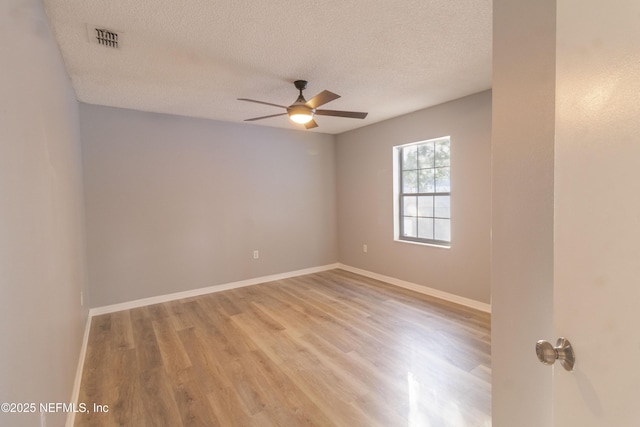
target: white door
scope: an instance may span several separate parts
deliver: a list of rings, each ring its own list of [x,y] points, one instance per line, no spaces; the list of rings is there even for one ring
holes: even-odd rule
[[[564,335],[572,342],[576,355],[575,372],[565,372],[559,364],[554,365],[554,426],[640,426],[640,0],[587,1],[573,0],[557,0],[555,181],[554,316],[556,336]]]

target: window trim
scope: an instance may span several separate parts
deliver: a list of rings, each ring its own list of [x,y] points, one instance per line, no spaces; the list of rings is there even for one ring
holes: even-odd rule
[[[417,237],[403,236],[404,225],[403,216],[404,207],[403,198],[408,194],[415,197],[424,196],[447,196],[451,197],[451,189],[447,192],[409,193],[402,193],[403,183],[402,150],[406,147],[428,143],[436,143],[442,140],[447,140],[451,143],[451,136],[444,136],[407,143],[393,147],[393,172],[394,224],[394,240],[400,242],[416,244],[444,248],[451,248],[451,240],[426,239]],[[451,213],[448,218],[432,217],[434,221],[439,218],[449,220],[451,225]],[[449,157],[449,167],[451,167],[451,154]]]

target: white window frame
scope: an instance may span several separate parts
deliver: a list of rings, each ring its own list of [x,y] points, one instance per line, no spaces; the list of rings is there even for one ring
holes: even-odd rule
[[[449,248],[451,247],[451,210],[449,205],[449,212],[448,217],[438,217],[434,209],[432,216],[428,217],[419,216],[417,212],[413,215],[407,215],[403,212],[404,206],[404,197],[434,196],[434,204],[436,196],[449,196],[449,203],[451,199],[451,185],[450,181],[451,159],[451,140],[450,136],[441,137],[404,144],[393,147],[393,177],[394,181],[393,185],[394,191],[393,197],[394,215],[394,237],[395,241],[410,243]],[[449,175],[448,188],[442,189],[438,189],[434,181],[434,188],[429,191],[420,192],[417,190],[414,192],[403,192],[403,172],[409,172],[415,169],[403,170],[402,157],[402,153],[403,149],[413,146],[417,146],[431,144],[435,145],[444,142],[449,142],[449,156],[448,161]],[[435,221],[445,219],[449,221],[449,240],[432,238],[411,237],[406,235],[403,231],[403,222],[405,218],[409,218],[416,217],[416,228],[419,219],[426,220],[432,220],[435,231]],[[444,166],[436,166],[435,161],[433,167],[423,168],[416,167],[415,171],[424,171],[433,170],[434,175],[437,169]]]

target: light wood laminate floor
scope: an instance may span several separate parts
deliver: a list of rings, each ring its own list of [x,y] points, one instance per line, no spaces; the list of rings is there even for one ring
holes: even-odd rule
[[[94,404],[108,405],[108,413],[78,413],[75,426],[312,426],[490,426],[490,315],[392,286],[342,270],[325,272],[93,317],[79,398],[91,410]]]

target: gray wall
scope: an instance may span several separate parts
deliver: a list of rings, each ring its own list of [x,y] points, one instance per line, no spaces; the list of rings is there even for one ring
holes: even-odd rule
[[[81,162],[77,103],[56,44],[50,32],[41,2],[34,0],[3,0],[0,4],[0,196],[0,334],[0,402],[70,402],[87,312],[80,304],[80,294],[86,287]],[[0,426],[40,426],[40,413],[11,415],[0,413]],[[47,426],[64,425],[65,413],[46,415]]]
[[[334,137],[324,134],[227,123],[82,104],[80,110],[85,178],[89,280],[93,307],[101,306],[333,263],[337,261],[336,195]],[[259,250],[259,260],[252,258],[253,250]]]
[[[339,260],[344,264],[415,283],[485,303],[490,302],[490,264],[491,124],[491,91],[481,93],[352,131],[337,136],[337,155]],[[450,249],[394,241],[393,214],[393,177],[392,146],[448,135],[451,135],[452,189],[452,241]],[[362,244],[368,244],[368,253],[363,253]]]
[[[554,188],[555,75],[556,42],[555,37],[555,1],[494,0],[493,118],[492,273],[492,405],[493,425],[497,427],[516,426],[552,426],[552,370],[539,363],[533,353],[534,343],[541,339],[553,339]],[[533,383],[527,379],[536,374],[539,380]]]

